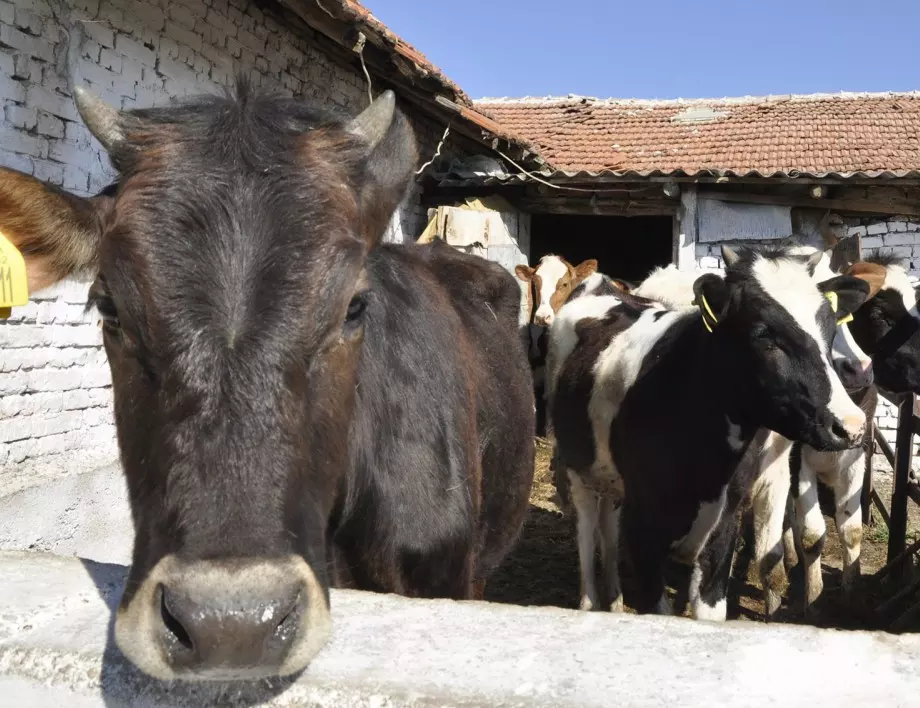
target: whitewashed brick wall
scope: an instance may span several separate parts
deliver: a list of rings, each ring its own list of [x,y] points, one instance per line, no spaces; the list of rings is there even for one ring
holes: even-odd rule
[[[252,83],[354,112],[368,104],[366,80],[357,68],[338,65],[317,48],[315,36],[286,20],[265,0],[0,0],[0,165],[18,169],[82,195],[94,194],[111,182],[113,174],[105,153],[80,122],[70,96],[68,75],[97,93],[110,105],[125,109],[165,105],[174,97],[222,90],[239,71],[248,74]],[[9,322],[0,322],[0,469],[58,455],[69,464],[83,458],[115,456],[111,408],[110,380],[95,313],[82,313],[88,285],[84,283],[69,283],[35,295],[28,307],[17,309]],[[387,231],[386,240],[400,242],[415,238],[424,227],[427,211],[419,205],[419,191],[415,184]],[[424,161],[432,154],[444,127],[411,117]]]
[[[920,277],[920,219],[901,216],[894,216],[886,218],[853,218],[845,220],[848,236],[860,235],[864,258],[880,253],[889,254],[902,258],[912,277]],[[897,425],[897,408],[882,398],[877,409],[876,423],[886,440],[894,447]],[[698,243],[696,247],[697,262],[699,269],[709,271],[720,270],[723,266],[720,256],[721,243],[705,244]],[[769,242],[758,242],[759,246]]]

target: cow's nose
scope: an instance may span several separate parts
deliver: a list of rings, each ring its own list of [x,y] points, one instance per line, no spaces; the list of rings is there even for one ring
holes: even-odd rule
[[[874,377],[872,364],[871,360],[867,360],[859,362],[844,361],[841,366],[841,380],[845,387],[849,390],[864,388],[872,384]]]
[[[144,672],[161,679],[212,680],[241,680],[290,675],[303,669],[329,639],[331,626],[327,591],[301,556],[261,560],[208,560],[186,561],[167,555],[122,599],[115,621],[115,641],[123,653]]]
[[[278,589],[269,595],[238,591],[229,596],[221,593],[219,598],[199,594],[179,584],[159,587],[159,617],[163,625],[162,638],[164,653],[174,671],[216,677],[225,672],[229,675],[259,667],[279,667],[290,649],[297,635],[305,609],[305,594],[303,586],[292,584]]]

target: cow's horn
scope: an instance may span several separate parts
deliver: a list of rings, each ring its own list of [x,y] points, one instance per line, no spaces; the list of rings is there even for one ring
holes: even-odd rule
[[[120,112],[104,103],[101,99],[81,87],[74,87],[73,92],[74,100],[79,113],[88,130],[93,134],[108,152],[125,138],[120,126]]]
[[[350,122],[348,126],[349,131],[362,137],[373,148],[381,141],[388,131],[394,117],[395,105],[395,96],[392,90],[386,90],[379,96],[359,115]]]

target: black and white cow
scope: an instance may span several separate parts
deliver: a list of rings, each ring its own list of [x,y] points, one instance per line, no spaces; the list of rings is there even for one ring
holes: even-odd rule
[[[860,572],[859,558],[862,533],[861,495],[866,454],[871,456],[874,442],[868,434],[858,448],[833,454],[796,445],[791,458],[796,516],[804,554],[806,582],[806,607],[815,602],[823,591],[821,557],[826,535],[826,525],[819,505],[817,484],[819,480],[832,490],[835,498],[835,520],[843,551],[843,568],[842,583],[845,593],[851,592]],[[871,283],[874,296],[855,312],[849,327],[857,344],[870,356],[875,380],[879,388],[891,394],[920,393],[920,318],[917,307],[917,294],[905,268],[898,259],[886,256],[876,256],[850,266],[847,272],[865,279]],[[870,417],[874,415],[878,394],[875,386],[853,387],[851,395]],[[790,555],[793,546],[786,537],[785,552]]]
[[[412,132],[391,91],[384,92],[358,117],[329,114],[302,101],[254,92],[242,81],[231,96],[199,98],[168,108],[119,112],[77,87],[74,95],[85,124],[107,150],[119,175],[115,188],[93,198],[76,197],[23,173],[0,168],[0,229],[24,255],[32,291],[79,272],[96,278],[89,297],[102,316],[105,348],[112,373],[117,433],[135,529],[133,564],[114,621],[114,640],[127,657],[148,674],[165,679],[249,679],[300,672],[330,635],[329,587],[345,586],[424,597],[473,598],[514,543],[526,513],[533,472],[533,392],[526,357],[518,338],[519,287],[501,266],[439,244],[400,246],[380,243],[386,226],[404,196],[417,159]]]
[[[754,541],[753,558],[764,590],[766,616],[771,617],[779,607],[786,582],[784,563],[784,541],[787,549],[792,548],[791,536],[783,537],[784,520],[790,488],[790,460],[793,453],[793,441],[775,432],[768,432],[761,446],[751,446],[740,464],[753,468],[733,478],[733,484],[744,483],[753,476],[749,494],[754,519]],[[800,443],[795,458],[808,460],[799,477],[800,488],[809,495],[817,483],[815,470],[819,468],[822,480],[834,490],[840,534],[845,539],[844,572],[845,581],[858,571],[858,564],[853,566],[853,558],[858,559],[861,533],[860,496],[864,463],[863,449],[871,435],[871,425],[867,425],[860,445],[844,451],[819,451]],[[861,407],[870,421],[874,412],[875,391],[872,385],[872,362],[856,343],[847,325],[847,317],[841,317],[835,331],[831,352],[834,368],[851,398]],[[637,288],[636,292],[673,306],[690,303],[693,299],[692,282],[695,275],[669,267],[655,272]],[[830,270],[830,257],[810,247],[796,246],[788,248],[788,253],[819,258],[811,278],[817,282],[827,281],[838,275]],[[869,284],[869,298],[876,292],[880,266],[858,267],[858,276]],[[798,515],[797,522],[802,526],[803,516]],[[816,566],[820,577],[820,556]],[[820,535],[823,540],[823,517]]]
[[[811,275],[819,259],[774,252],[724,249],[725,277],[705,274],[694,283],[697,308],[674,310],[652,301],[627,294],[582,297],[561,307],[551,330],[548,369],[550,410],[560,469],[567,473],[577,514],[583,609],[600,606],[594,580],[595,531],[599,528],[612,609],[621,603],[616,557],[621,525],[636,577],[639,612],[668,612],[661,565],[670,552],[694,562],[689,596],[695,617],[722,620],[736,526],[736,512],[750,484],[730,484],[738,464],[760,430],[772,429],[821,449],[846,449],[861,438],[866,422],[863,412],[850,400],[833,368],[829,354],[836,316],[822,291],[836,293],[840,314],[857,309],[868,293],[868,285],[853,277],[839,277],[816,287]]]

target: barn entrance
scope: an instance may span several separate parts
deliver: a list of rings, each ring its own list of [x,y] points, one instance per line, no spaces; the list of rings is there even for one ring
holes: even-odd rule
[[[534,266],[543,255],[550,253],[562,256],[574,265],[591,258],[597,259],[600,272],[613,277],[634,282],[641,281],[655,267],[672,263],[673,222],[671,216],[638,216],[632,217],[554,214],[533,214],[531,224],[530,262]]]

